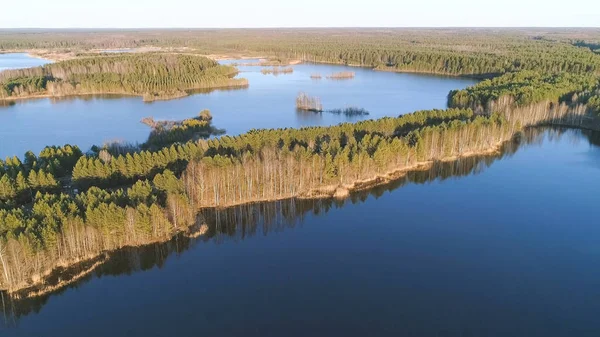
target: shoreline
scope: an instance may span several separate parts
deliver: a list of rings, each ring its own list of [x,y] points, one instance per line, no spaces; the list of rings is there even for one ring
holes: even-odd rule
[[[336,199],[341,200],[347,199],[353,193],[363,191],[383,185],[405,177],[408,173],[421,171],[429,169],[436,162],[450,162],[465,158],[480,156],[492,155],[500,152],[504,146],[520,135],[522,131],[518,130],[507,138],[479,151],[468,151],[459,155],[431,159],[426,161],[417,162],[408,166],[388,171],[374,176],[370,178],[357,180],[351,183],[327,185],[311,189],[294,195],[277,198],[266,198],[215,206],[195,208],[196,220],[202,210],[218,210],[245,205],[294,199],[303,200]],[[96,261],[97,265],[76,273],[74,277],[49,286],[44,288],[49,278],[60,271],[75,268],[79,265],[90,263],[101,256],[106,255],[109,259],[111,254],[127,247],[142,247],[154,244],[167,242],[182,234],[192,238],[197,238],[208,231],[208,224],[194,222],[174,232],[167,237],[133,245],[127,245],[116,249],[103,251],[94,256],[90,256],[70,261],[65,261],[40,275],[34,276],[35,282],[24,284],[12,289],[0,288],[0,292],[5,292],[9,295],[18,298],[31,298],[45,295],[61,289],[73,283],[91,273],[104,262]],[[600,124],[593,123],[596,119],[588,124],[576,126],[565,123],[540,123],[525,128],[554,127],[600,132]]]
[[[18,96],[11,96],[3,98],[0,98],[0,102],[12,102],[41,99],[50,99],[55,98],[57,99],[73,97],[85,97],[94,96],[111,95],[118,96],[137,97],[141,98],[144,102],[165,101],[186,97],[191,95],[194,93],[189,93],[198,90],[215,90],[231,88],[231,89],[244,88],[249,87],[249,83],[244,83],[246,84],[217,86],[193,88],[182,90],[187,93],[185,95],[163,96],[156,96],[156,98],[149,100],[144,98],[145,94],[114,92],[104,92],[82,93],[78,93],[62,95],[42,94],[38,95]]]
[[[410,70],[404,69],[398,69],[390,67],[382,68],[374,67],[366,65],[354,64],[348,64],[337,62],[320,61],[308,60],[299,60],[303,63],[313,64],[334,65],[351,67],[356,68],[361,68],[379,72],[398,73],[410,74],[427,75],[438,77],[465,78],[480,80],[486,79],[491,77],[487,75],[467,74],[454,74],[441,72],[429,71]]]
[[[95,255],[77,259],[71,262],[66,261],[39,276],[39,281],[12,289],[0,289],[0,292],[4,292],[16,299],[29,299],[43,296],[62,289],[93,273],[96,269],[105,263],[111,258],[111,254],[123,249],[143,247],[168,242],[178,235],[182,234],[189,238],[195,239],[205,234],[208,230],[207,224],[197,224],[195,223],[175,232],[170,236],[163,240],[154,240],[136,245],[126,245],[117,249],[111,250],[103,251]],[[73,277],[65,280],[60,279],[54,284],[47,285],[49,279],[63,271],[73,271]],[[83,270],[74,271],[74,269],[78,269],[81,267]]]
[[[264,59],[273,58],[260,54],[256,55],[241,53],[216,53],[206,54],[201,52],[201,50],[186,47],[180,48],[169,48],[149,46],[144,47],[104,49],[79,50],[65,51],[55,51],[48,49],[13,49],[0,51],[0,54],[26,54],[30,57],[40,59],[56,62],[64,61],[73,59],[89,57],[89,55],[83,56],[77,53],[101,54],[112,53],[116,54],[123,53],[152,53],[160,52],[176,54],[191,54],[206,57],[216,61],[229,60],[260,59]],[[296,64],[291,61],[290,65]]]
[[[454,74],[442,72],[430,71],[424,71],[404,69],[399,69],[390,67],[380,68],[376,67],[374,68],[370,68],[374,71],[395,73],[414,74],[428,75],[441,77],[462,78],[475,79],[480,81],[485,79],[492,78],[493,76],[482,74],[481,75],[475,74]]]
[[[209,229],[206,224],[193,223],[161,240],[155,240],[137,245],[129,245],[112,250],[100,252],[98,255],[82,258],[72,262],[66,261],[39,276],[39,280],[13,289],[0,289],[0,292],[4,292],[18,299],[39,297],[61,289],[88,275],[110,258],[110,254],[128,247],[140,247],[167,242],[182,233],[192,238],[196,238],[204,234]],[[498,152],[506,142],[511,142],[516,134],[507,140],[499,142],[484,150],[467,152],[458,156],[453,156],[419,162],[412,165],[380,174],[368,179],[357,180],[351,184],[341,185],[329,185],[315,188],[291,197],[261,199],[213,207],[201,207],[195,210],[197,214],[204,210],[224,209],[243,205],[292,199],[308,200],[331,199],[346,199],[352,193],[362,191],[379,186],[404,177],[410,172],[428,170],[435,161],[449,162],[464,158],[492,154]],[[92,266],[83,271],[77,272],[74,277],[49,286],[44,288],[49,278],[62,269],[75,268],[80,265],[92,262],[104,255],[103,261],[95,261]]]
[[[23,49],[25,50],[8,50],[0,51],[0,55],[9,54],[25,54],[29,57],[32,58],[45,60],[55,62],[71,59],[76,57],[72,56],[66,57],[66,53],[43,53],[47,50]],[[65,58],[56,57],[52,58],[47,55],[56,55],[54,56],[63,55]]]
[[[45,56],[33,53],[34,52],[28,52],[26,53],[28,57],[39,59],[48,61],[57,62],[61,60],[57,58],[55,58],[45,57]]]

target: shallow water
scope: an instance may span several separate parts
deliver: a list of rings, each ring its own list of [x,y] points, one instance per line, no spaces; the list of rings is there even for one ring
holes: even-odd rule
[[[217,213],[204,213],[210,232],[197,239],[178,238],[168,243],[123,251],[85,280],[57,294],[28,302],[6,303],[5,319],[0,327],[1,336],[167,336],[176,332],[177,336],[482,336],[494,337],[571,336],[600,336],[600,289],[600,229],[596,211],[600,186],[600,134],[569,130],[536,130],[528,132],[519,145],[506,146],[502,155],[467,159],[448,164],[437,164],[431,170],[409,174],[407,178],[364,192],[354,194],[347,201],[286,201],[235,208]]]
[[[204,109],[210,109],[214,117],[213,122],[216,127],[225,129],[229,135],[240,134],[255,128],[277,128],[322,125],[332,125],[348,121],[398,115],[424,109],[445,108],[449,90],[464,88],[476,82],[472,79],[378,72],[369,69],[330,65],[303,64],[294,66],[294,74],[262,75],[260,67],[241,67],[239,76],[249,79],[250,87],[246,89],[213,91],[209,93],[202,93],[175,100],[144,103],[140,97],[86,97],[19,101],[11,106],[0,107],[0,158],[14,155],[23,156],[27,150],[38,152],[46,145],[63,145],[67,143],[78,145],[85,151],[93,145],[101,145],[107,141],[144,142],[149,134],[150,129],[139,121],[143,118],[151,116],[156,119],[179,120],[192,117]],[[350,118],[326,113],[298,112],[295,107],[295,99],[300,91],[321,98],[325,109],[343,108],[347,106],[355,106],[368,109],[370,116]],[[311,73],[320,73],[325,76],[335,72],[350,70],[356,72],[356,78],[349,80],[310,79]],[[230,62],[249,62],[243,60]]]

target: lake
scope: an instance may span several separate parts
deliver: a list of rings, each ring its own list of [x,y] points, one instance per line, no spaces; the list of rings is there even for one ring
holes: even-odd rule
[[[535,129],[527,131],[518,143],[507,145],[502,154],[437,164],[428,170],[409,174],[406,178],[365,192],[355,193],[346,201],[286,201],[238,207],[224,211],[203,213],[210,231],[197,239],[178,237],[168,243],[121,251],[92,275],[63,291],[34,300],[12,303],[5,299],[0,335],[7,337],[72,336],[335,336],[530,337],[535,336],[574,337],[600,336],[600,244],[600,229],[597,214],[600,186],[600,134],[573,130]]]
[[[473,79],[379,72],[363,68],[329,65],[302,64],[293,66],[293,74],[265,75],[261,73],[261,67],[249,66],[240,67],[240,76],[249,79],[250,88],[235,90],[219,90],[208,93],[198,94],[175,100],[146,103],[139,97],[95,97],[91,96],[19,101],[10,106],[0,107],[0,158],[16,155],[22,157],[29,149],[37,153],[46,145],[78,144],[85,152],[93,145],[101,145],[108,141],[145,142],[151,130],[139,121],[145,117],[167,120],[180,120],[196,116],[202,109],[210,109],[214,118],[213,123],[216,127],[225,129],[230,136],[243,133],[255,128],[278,128],[336,124],[348,121],[398,115],[424,109],[446,108],[448,91],[469,86],[477,82]],[[353,118],[325,113],[296,112],[295,99],[299,92],[320,97],[325,109],[343,108],[349,106],[355,106],[367,109],[371,114],[365,117]],[[335,72],[350,70],[356,72],[356,78],[348,80],[312,80],[309,75],[317,72],[325,76]],[[256,62],[242,60],[225,62]]]
[[[25,53],[8,53],[6,54],[0,54],[0,71],[11,69],[26,68],[40,66],[52,62],[44,59],[36,58],[32,57]]]

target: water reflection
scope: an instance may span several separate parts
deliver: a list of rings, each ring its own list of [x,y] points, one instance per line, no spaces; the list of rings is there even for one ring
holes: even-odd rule
[[[300,109],[296,109],[296,114],[298,123],[302,125],[306,125],[315,124],[322,120],[323,116],[321,113],[311,112],[313,111],[308,111]]]
[[[32,101],[41,100],[47,100],[52,104],[60,104],[62,103],[79,101],[84,102],[107,101],[116,101],[125,98],[136,98],[142,101],[142,97],[137,95],[113,94],[84,94],[80,95],[63,96],[53,97],[36,97],[11,101],[0,100],[0,107],[9,107],[17,105],[25,105]],[[208,88],[185,90],[190,95],[205,95],[217,92],[236,91],[241,91],[248,90],[248,86],[244,87],[234,87],[212,88]],[[170,99],[171,100],[184,99],[189,96],[182,96],[182,97]],[[148,102],[144,101],[144,103],[149,104],[154,103],[158,101],[150,101]]]
[[[591,144],[600,145],[600,133],[554,128],[556,129],[529,129],[513,141],[506,143],[502,150],[495,154],[465,158],[450,162],[436,162],[426,169],[410,172],[400,179],[363,191],[353,193],[345,200],[326,199],[316,200],[305,200],[291,199],[274,202],[243,205],[220,210],[204,210],[198,216],[198,224],[208,224],[208,230],[200,236],[194,237],[182,234],[165,243],[148,245],[144,247],[128,248],[110,254],[108,261],[99,267],[91,274],[77,282],[52,294],[29,299],[12,300],[4,293],[1,298],[4,324],[8,326],[16,326],[20,317],[39,311],[50,298],[83,285],[91,279],[106,276],[128,275],[157,268],[161,270],[169,257],[180,254],[193,247],[205,243],[221,244],[227,242],[238,242],[260,235],[264,236],[303,226],[306,217],[327,214],[330,210],[364,202],[371,198],[378,198],[385,194],[408,184],[426,184],[436,181],[450,180],[481,173],[497,161],[511,156],[524,147],[538,146],[546,142],[583,142],[587,141]],[[600,156],[596,156],[599,152],[594,150],[592,159],[596,167],[600,168]]]

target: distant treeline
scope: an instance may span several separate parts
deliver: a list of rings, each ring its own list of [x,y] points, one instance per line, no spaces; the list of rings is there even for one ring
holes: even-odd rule
[[[483,81],[475,85],[462,90],[455,90],[449,93],[449,105],[457,107],[469,107],[475,109],[489,109],[489,104],[497,101],[503,97],[511,97],[516,105],[523,106],[546,100],[553,101],[579,101],[586,104],[590,100],[593,107],[599,99],[600,77],[590,74],[552,73],[546,73],[535,71],[523,71],[515,73],[510,73],[488,80]]]
[[[39,67],[4,71],[0,73],[0,99],[26,97],[45,95],[52,96],[103,93],[130,94],[144,96],[145,100],[164,99],[186,95],[185,90],[237,86],[244,86],[248,84],[246,80],[232,78],[238,71],[233,67],[220,65],[214,61],[200,56],[151,53],[143,54],[126,54],[88,57],[49,64]]]
[[[61,31],[59,35],[51,31],[0,31],[0,50],[48,49],[58,51],[130,48],[149,46],[173,48],[186,47],[188,51],[206,54],[252,54],[277,58],[375,67],[382,70],[435,73],[442,74],[487,77],[509,72],[532,70],[547,72],[596,73],[600,70],[600,55],[593,52],[600,43],[600,34],[597,29],[433,29],[354,29],[280,29],[244,30],[153,30],[131,31]]]

